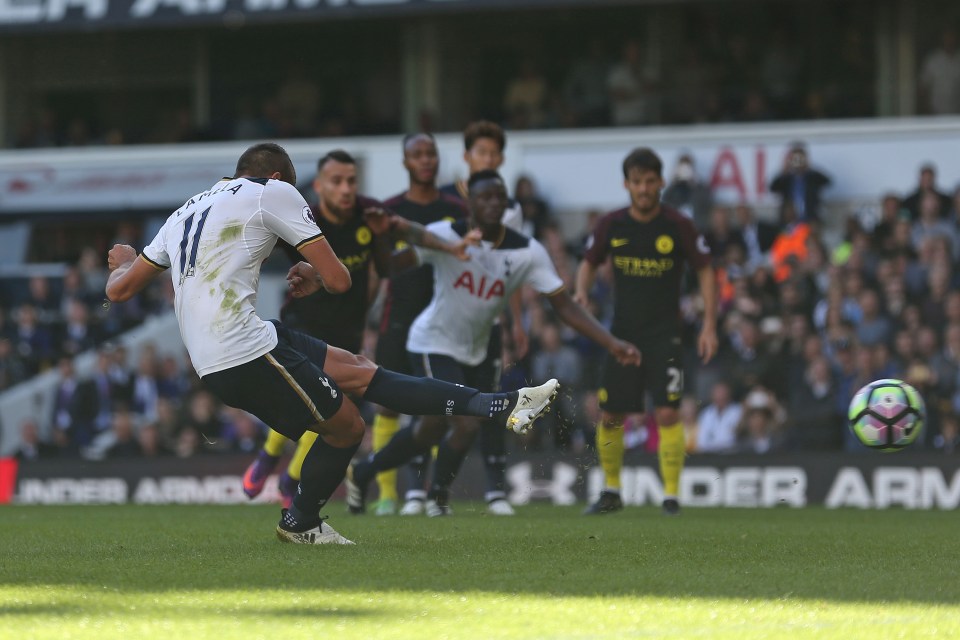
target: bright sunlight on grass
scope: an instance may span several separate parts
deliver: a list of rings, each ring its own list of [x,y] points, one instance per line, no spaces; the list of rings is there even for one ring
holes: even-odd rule
[[[493,518],[464,503],[448,519],[349,517],[336,504],[329,523],[358,544],[354,547],[305,547],[279,544],[272,534],[279,511],[270,507],[4,507],[0,512],[0,638],[162,638],[170,640],[245,638],[472,638],[897,638],[960,637],[960,574],[956,548],[957,514],[948,512],[787,510],[686,510],[680,518],[664,518],[654,509],[632,509],[611,516],[585,518],[575,508],[523,507],[515,518]]]

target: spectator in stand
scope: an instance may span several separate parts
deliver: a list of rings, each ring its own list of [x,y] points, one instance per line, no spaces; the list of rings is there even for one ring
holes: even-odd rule
[[[28,293],[23,303],[32,306],[36,313],[39,323],[46,326],[51,326],[59,320],[59,314],[60,298],[55,294],[48,278],[41,275],[33,275],[28,280]]]
[[[898,195],[891,193],[887,193],[881,198],[879,218],[872,231],[872,238],[874,249],[880,254],[886,256],[893,252],[892,239],[894,226],[902,211],[906,211]]]
[[[761,388],[755,388],[747,396],[743,404],[743,416],[737,428],[735,450],[739,452],[762,454],[776,452],[782,448],[784,439],[782,427],[783,423],[784,413],[771,392]]]
[[[659,110],[658,78],[655,69],[644,61],[641,45],[637,40],[629,40],[623,45],[621,59],[611,68],[607,78],[607,86],[611,107],[612,125],[617,126],[637,126],[656,122]]]
[[[227,407],[224,412],[227,423],[225,438],[231,450],[244,453],[255,453],[259,450],[266,438],[267,428],[260,420],[248,413],[239,409]]]
[[[205,451],[224,451],[229,449],[230,443],[225,439],[226,424],[220,414],[221,407],[212,394],[204,389],[193,392],[186,402],[183,430],[195,431]]]
[[[780,391],[783,381],[781,377],[780,365],[768,351],[756,319],[744,315],[737,323],[734,332],[729,336],[731,349],[725,354],[724,361],[729,373],[729,378],[734,386],[735,392],[743,393],[747,389],[762,385]]]
[[[671,180],[663,192],[662,201],[667,204],[674,207],[692,219],[698,230],[702,232],[708,228],[710,216],[713,206],[713,195],[709,184],[701,180],[697,173],[693,156],[688,153],[684,153],[679,157]]]
[[[159,397],[178,402],[187,395],[193,386],[190,373],[193,369],[189,365],[183,369],[173,356],[167,355],[162,358],[157,383]]]
[[[157,414],[156,419],[153,424],[154,425],[161,450],[173,452],[176,448],[178,433],[181,426],[181,422],[177,405],[174,401],[164,397],[160,397],[157,402]]]
[[[688,454],[696,451],[697,444],[699,437],[699,427],[698,404],[695,395],[685,394],[681,400],[680,406],[678,412],[684,430],[686,446],[686,451]]]
[[[7,337],[0,337],[0,392],[9,388],[25,380],[28,376],[27,368],[19,356],[14,349],[13,343]]]
[[[954,260],[960,253],[960,239],[953,225],[944,217],[941,209],[942,203],[936,194],[931,192],[925,192],[921,198],[920,205],[920,215],[913,223],[911,231],[911,240],[914,248],[917,252],[921,252],[922,246],[927,240],[937,236],[943,237],[947,240],[951,257]]]
[[[60,340],[59,351],[60,355],[75,356],[96,346],[97,341],[94,330],[90,327],[88,306],[78,299],[71,299],[67,304],[65,320]]]
[[[944,331],[944,345],[942,350],[934,356],[931,362],[931,366],[933,373],[936,397],[947,403],[951,402],[954,395],[958,390],[958,381],[960,381],[960,324],[952,323]]]
[[[159,391],[156,373],[158,368],[155,350],[151,345],[143,348],[140,354],[136,372],[133,376],[132,387],[131,408],[142,422],[151,423],[157,421],[157,405],[159,398]]]
[[[789,407],[789,443],[794,449],[823,451],[839,449],[842,443],[843,424],[842,417],[837,411],[834,398],[837,393],[836,381],[827,359],[817,352],[808,363],[801,382],[798,386],[791,388]]]
[[[577,407],[580,403],[582,361],[578,352],[562,342],[560,326],[549,320],[540,331],[539,350],[533,355],[531,363],[531,374],[533,379],[540,379],[542,375],[550,375],[546,379],[557,378],[563,386],[564,392],[560,394],[554,402],[554,411],[540,419],[543,426],[538,431],[552,434],[553,443],[559,450],[568,450],[573,447],[575,438],[582,444],[584,437],[583,432],[573,433],[575,425],[579,424]]]
[[[529,129],[542,127],[544,123],[548,90],[547,81],[532,58],[528,57],[521,61],[517,74],[508,82],[503,101],[503,106],[510,129]]]
[[[760,67],[760,78],[763,89],[761,96],[765,95],[770,103],[772,112],[776,119],[788,119],[795,118],[799,115],[797,106],[800,102],[800,90],[804,85],[802,75],[804,71],[803,64],[805,57],[802,50],[797,46],[792,32],[782,26],[777,26],[769,32],[767,44],[763,48],[763,57]]]
[[[53,443],[41,438],[39,426],[35,419],[29,418],[21,423],[20,436],[20,443],[12,456],[22,462],[29,462],[44,459],[55,458],[60,455],[60,448]]]
[[[740,404],[733,401],[733,396],[730,384],[725,381],[719,381],[713,384],[710,394],[710,404],[701,411],[697,421],[698,428],[695,451],[699,453],[724,453],[732,451],[736,444],[736,429],[742,417],[742,409]]]
[[[279,87],[276,98],[279,111],[279,118],[287,129],[286,134],[293,137],[309,136],[314,134],[322,102],[322,98],[319,84],[309,77],[307,69],[303,64],[295,64],[289,70],[286,77]]]
[[[737,228],[743,241],[746,252],[746,265],[748,270],[752,270],[758,266],[767,262],[767,256],[779,232],[777,225],[756,218],[754,210],[746,204],[740,204],[735,207],[734,211]]]
[[[161,441],[158,428],[154,423],[141,424],[136,434],[137,444],[139,448],[139,454],[144,457],[155,457],[163,455],[167,453]]]
[[[792,205],[795,220],[799,222],[818,223],[821,215],[821,191],[832,183],[827,175],[810,166],[805,144],[794,142],[786,155],[783,169],[773,180],[770,185],[770,191],[781,197],[781,220],[786,220],[785,211],[788,205]]]
[[[14,311],[13,341],[16,352],[23,362],[30,376],[35,375],[49,367],[54,357],[54,341],[52,331],[40,323],[36,309],[31,304],[23,304]]]
[[[951,412],[944,415],[941,422],[940,431],[933,439],[933,448],[939,452],[949,454],[953,454],[960,451],[960,420],[956,412]]]
[[[730,217],[730,210],[723,206],[715,206],[710,212],[708,229],[704,232],[703,236],[710,250],[711,256],[715,265],[723,263],[731,246],[738,246],[745,254],[746,246],[739,231],[732,227]]]
[[[929,194],[935,197],[938,202],[937,209],[940,215],[946,216],[950,210],[952,205],[950,197],[937,188],[937,167],[931,163],[926,163],[920,169],[917,188],[903,199],[902,205],[910,214],[912,220],[917,220],[921,214],[921,206],[924,196]]]
[[[587,56],[573,62],[563,85],[563,96],[572,114],[572,126],[583,127],[607,126],[610,122],[610,108],[606,83],[607,71],[609,67],[603,39],[595,37],[589,42]]]
[[[919,79],[921,106],[926,112],[935,115],[960,114],[960,50],[957,45],[957,31],[952,27],[945,27],[941,34],[940,47],[927,55],[923,62]]]
[[[546,229],[555,225],[550,212],[549,207],[540,195],[532,178],[522,174],[517,180],[515,184],[514,196],[521,209],[523,217],[522,224],[520,231],[526,235],[534,238],[543,242]]]
[[[858,294],[858,302],[860,309],[861,317],[856,329],[856,339],[861,345],[870,346],[889,342],[893,334],[893,325],[882,308],[881,299],[877,291],[871,288],[865,288]]]

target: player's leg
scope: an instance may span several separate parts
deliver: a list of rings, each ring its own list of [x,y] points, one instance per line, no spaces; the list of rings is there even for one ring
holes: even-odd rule
[[[285,508],[289,508],[296,493],[301,478],[303,462],[308,452],[317,439],[318,435],[315,431],[306,431],[298,441],[294,453],[285,470],[278,480],[278,487],[281,498],[281,503]]]
[[[430,450],[414,456],[403,468],[406,475],[406,484],[407,488],[404,495],[404,503],[399,512],[400,515],[420,515],[425,513],[425,505],[427,497],[427,491],[426,484],[428,480],[428,473],[431,461],[436,457],[437,447],[433,446]],[[446,424],[446,418],[435,416],[425,416],[417,419],[423,421]]]
[[[554,378],[536,387],[524,387],[518,391],[489,393],[431,378],[421,378],[398,373],[377,366],[367,358],[328,345],[323,369],[347,393],[358,395],[368,401],[406,415],[460,415],[494,419],[506,427],[518,432],[526,431],[549,407],[556,395],[558,383]]]
[[[376,475],[386,470],[393,469],[405,464],[418,455],[429,455],[430,450],[441,441],[448,428],[446,419],[433,416],[421,421],[417,424],[400,429],[383,448],[373,454],[365,460],[355,462],[347,472],[347,502],[351,513],[360,514],[365,513],[365,497],[368,485]]]
[[[243,365],[205,376],[204,380],[213,392],[227,404],[250,412],[290,439],[299,439],[307,429],[315,430],[321,435],[306,455],[301,472],[300,488],[289,510],[284,510],[276,532],[282,541],[312,544],[350,544],[320,518],[320,511],[341,481],[347,466],[358,448],[364,434],[364,424],[355,405],[346,398],[334,381],[281,338],[276,348],[268,354]]]
[[[391,515],[395,513],[398,498],[397,487],[397,472],[395,468],[378,474],[376,480],[378,487],[378,503],[376,509],[376,515]],[[399,430],[400,415],[395,412],[380,408],[374,416],[372,445],[375,452],[383,448]]]
[[[449,490],[461,467],[480,429],[480,421],[474,417],[458,416],[452,418],[453,427],[448,434],[439,444],[431,482],[425,507],[427,515],[431,517],[451,515],[452,511],[449,502]]]
[[[377,363],[385,368],[403,373],[409,373],[406,343],[408,325],[402,324],[395,326],[387,321],[378,337],[375,358]],[[372,444],[374,452],[383,448],[399,430],[401,417],[398,413],[384,407],[377,407],[372,428]],[[376,515],[393,515],[396,511],[397,495],[397,469],[392,469],[378,474],[376,480],[378,487],[378,500],[375,510]]]
[[[598,458],[604,473],[604,487],[597,501],[588,507],[584,513],[588,515],[601,515],[621,510],[623,505],[620,493],[621,485],[620,477],[624,453],[624,426],[625,414],[643,411],[642,368],[621,366],[613,358],[607,357],[601,376],[601,387],[598,391],[598,399],[601,410],[601,416],[596,431],[596,445]]]
[[[254,460],[246,469],[242,480],[244,493],[251,498],[258,496],[262,491],[268,477],[277,465],[288,438],[270,428],[266,441]]]
[[[494,515],[514,516],[514,510],[507,500],[506,489],[506,464],[507,432],[491,421],[485,419],[480,426],[480,445],[486,478],[486,487],[484,498],[487,503],[487,513]],[[495,329],[491,333],[486,360],[477,368],[476,377],[472,381],[479,389],[491,391],[500,389],[503,357],[503,345],[502,332]]]
[[[681,366],[681,346],[679,338],[673,339],[667,338],[650,343],[643,351],[645,360],[645,371],[648,375],[648,386],[652,394],[659,434],[658,455],[661,477],[664,487],[663,514],[674,515],[679,514],[679,482],[684,464],[686,451],[683,425],[679,418],[678,410],[683,391],[683,372]]]

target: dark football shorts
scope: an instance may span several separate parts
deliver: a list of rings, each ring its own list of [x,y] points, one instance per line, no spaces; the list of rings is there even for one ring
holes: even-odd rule
[[[678,408],[683,391],[682,346],[679,337],[667,335],[642,338],[632,342],[641,350],[642,362],[639,367],[620,365],[611,355],[607,355],[601,375],[601,386],[598,392],[598,401],[602,410],[612,413],[636,413],[644,411],[644,397],[647,391],[651,394],[654,406]]]
[[[438,354],[428,354],[408,353],[411,367],[415,376],[432,378],[477,389],[482,392],[490,393],[499,391],[502,362],[502,339],[499,326],[495,326],[491,334],[486,357],[480,364],[473,366],[463,364],[449,356]]]
[[[390,322],[384,330],[378,336],[375,355],[376,363],[386,369],[409,375],[414,375],[411,365],[410,357],[406,346],[410,324]]]
[[[204,376],[203,381],[222,402],[253,414],[271,428],[292,440],[298,440],[308,428],[334,416],[343,404],[343,393],[332,379],[325,374],[322,368],[326,358],[327,346],[323,341],[285,327],[273,320],[277,330],[278,345],[270,352],[249,362]]]

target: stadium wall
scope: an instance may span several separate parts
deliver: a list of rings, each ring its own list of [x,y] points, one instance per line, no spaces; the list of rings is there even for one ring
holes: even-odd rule
[[[690,455],[681,482],[681,502],[685,507],[796,508],[817,505],[833,508],[887,509],[892,508],[953,510],[960,506],[960,462],[955,458],[939,455],[903,452],[893,456],[874,454],[822,454],[811,456]],[[125,459],[104,462],[58,459],[18,465],[14,459],[0,460],[0,503],[33,504],[233,504],[249,502],[241,489],[241,474],[249,460],[249,455],[221,455],[191,458]],[[594,500],[602,487],[603,475],[591,456],[532,454],[512,454],[507,473],[510,501],[518,505],[539,502],[567,505]],[[622,476],[624,502],[629,505],[660,505],[663,493],[654,456],[628,452]],[[456,500],[481,500],[484,474],[479,456],[470,457],[452,493]],[[257,504],[277,500],[276,476],[271,477]],[[342,498],[342,486],[335,498]]]
[[[711,181],[719,201],[744,202],[763,208],[775,203],[766,186],[781,169],[788,146],[796,140],[807,143],[812,164],[832,177],[833,184],[825,193],[825,200],[876,204],[879,195],[887,190],[903,193],[913,190],[921,164],[934,163],[947,181],[960,175],[960,157],[955,152],[960,139],[960,117],[776,123],[510,133],[503,172],[510,183],[523,174],[532,176],[553,209],[561,214],[619,207],[626,202],[619,165],[628,151],[635,146],[651,146],[663,156],[667,178],[671,175],[677,158],[683,150],[693,153],[701,177]],[[234,169],[236,159],[250,142],[231,142],[108,148],[0,151],[0,223],[47,212],[118,212],[171,210]],[[283,142],[294,160],[303,186],[313,175],[317,158],[332,148],[343,148],[356,155],[361,164],[361,191],[375,197],[386,197],[406,189],[407,177],[401,165],[400,136],[315,139]],[[443,134],[437,137],[442,159],[440,182],[464,176],[461,135]]]

